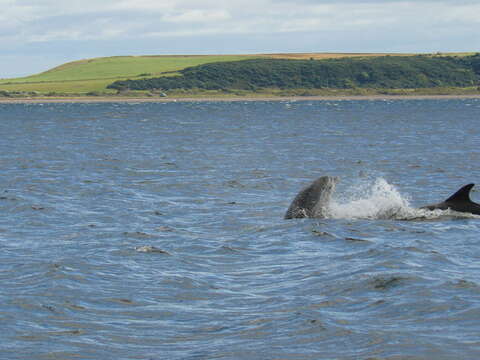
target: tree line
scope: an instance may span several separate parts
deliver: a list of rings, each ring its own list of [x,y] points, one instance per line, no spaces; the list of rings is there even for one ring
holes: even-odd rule
[[[339,89],[360,88],[374,88],[397,89],[444,87],[461,87],[478,86],[480,79],[480,52],[475,55],[462,57],[417,55],[413,56],[388,56],[357,58],[346,58],[321,60],[259,59],[212,63],[186,68],[180,71],[178,76],[173,76],[117,81],[109,85],[107,88],[121,90],[149,90],[160,89],[166,91],[174,89],[186,89],[229,90],[233,89],[256,90],[263,88],[293,89],[298,88],[312,89],[331,88]]]

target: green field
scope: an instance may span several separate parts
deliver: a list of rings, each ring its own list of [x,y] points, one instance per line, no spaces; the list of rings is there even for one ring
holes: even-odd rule
[[[188,55],[144,56],[119,56],[89,59],[76,61],[64,64],[42,73],[20,78],[8,79],[0,79],[0,96],[14,96],[23,97],[31,95],[39,96],[50,95],[64,96],[89,95],[108,95],[115,94],[116,90],[110,90],[105,87],[117,80],[151,78],[174,75],[178,71],[185,68],[215,62],[222,62],[261,58],[312,59],[325,59],[334,58],[380,56],[388,54],[352,54],[330,53],[300,53],[296,54],[237,55]],[[471,53],[453,54],[458,56],[471,55]],[[407,55],[405,54],[390,54],[391,55]]]
[[[106,86],[116,80],[127,79],[133,79],[145,77],[158,77],[164,72],[174,72],[192,66],[213,62],[244,60],[256,57],[249,55],[224,55],[220,56],[209,55],[205,56],[128,56],[99,58],[83,60],[67,63],[42,73],[26,77],[0,80],[0,90],[8,91],[50,93],[84,94],[91,92],[113,92],[106,90]]]

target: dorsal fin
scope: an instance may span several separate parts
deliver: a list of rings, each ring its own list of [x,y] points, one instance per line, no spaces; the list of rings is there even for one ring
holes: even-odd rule
[[[447,202],[471,202],[469,194],[471,190],[475,184],[471,183],[464,186],[446,200],[444,201]]]

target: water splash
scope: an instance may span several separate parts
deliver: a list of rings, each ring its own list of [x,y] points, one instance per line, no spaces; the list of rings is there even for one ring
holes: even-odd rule
[[[342,194],[334,194],[328,208],[327,217],[337,219],[383,219],[406,220],[435,220],[447,218],[469,218],[478,216],[466,213],[461,213],[450,210],[430,210],[415,208],[410,205],[409,198],[401,194],[394,185],[390,184],[383,178],[378,178],[372,181],[361,182],[354,185],[348,189]]]

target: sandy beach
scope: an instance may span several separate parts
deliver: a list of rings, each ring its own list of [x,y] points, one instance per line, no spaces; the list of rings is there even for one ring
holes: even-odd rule
[[[22,98],[0,98],[0,103],[10,104],[27,103],[102,103],[107,102],[130,103],[152,103],[175,102],[219,102],[250,101],[330,101],[353,100],[412,100],[435,99],[480,99],[480,94],[476,95],[470,95],[372,95],[364,96],[360,95],[354,96],[349,95],[343,96],[301,96],[273,97],[189,97],[145,98],[123,97],[48,97]]]

